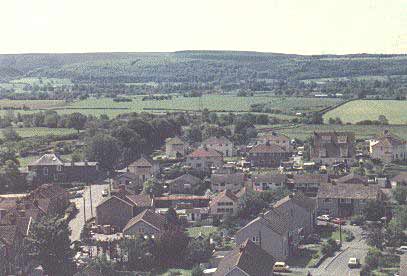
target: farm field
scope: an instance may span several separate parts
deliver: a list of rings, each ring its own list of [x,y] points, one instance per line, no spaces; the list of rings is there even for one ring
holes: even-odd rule
[[[74,133],[78,132],[74,129],[64,128],[53,128],[39,127],[36,127],[32,128],[14,128],[19,135],[24,138],[34,137],[36,136],[59,135],[65,135]],[[0,133],[1,137],[3,135],[1,131]]]
[[[14,110],[15,112],[28,113],[32,112],[39,109],[48,109],[56,107],[65,105],[65,101],[61,100],[11,100],[4,99],[0,100],[0,105],[1,113],[5,113],[7,111],[3,108],[11,107],[19,109],[21,109],[25,107],[29,108],[29,110]]]
[[[292,139],[296,138],[302,140],[304,140],[312,136],[314,131],[347,131],[354,132],[357,139],[366,139],[371,138],[381,133],[386,129],[404,139],[407,139],[407,126],[380,126],[370,125],[366,126],[362,125],[326,125],[299,125],[287,127],[280,127],[276,132],[282,133],[288,136]],[[270,126],[271,128],[274,126]]]
[[[266,103],[271,109],[279,109],[285,111],[293,111],[319,110],[332,105],[336,104],[341,100],[333,99],[301,98],[301,101],[293,97],[271,97],[266,95],[249,97],[240,97],[233,95],[207,95],[200,97],[191,97],[175,96],[170,100],[152,100],[142,101],[142,96],[133,97],[133,102],[115,102],[109,98],[92,98],[70,104],[65,108],[58,109],[58,113],[64,113],[81,112],[87,114],[92,114],[96,115],[105,114],[113,116],[123,113],[132,112],[164,112],[171,109],[190,110],[199,110],[201,107],[206,108],[210,111],[219,111],[246,112],[250,111],[250,106],[253,104]],[[271,116],[278,116],[275,113]],[[89,108],[95,108],[94,110]]]
[[[380,115],[385,115],[388,120],[390,124],[407,124],[407,101],[385,100],[355,100],[347,103],[339,107],[324,114],[324,119],[326,122],[329,118],[333,118],[340,117],[343,123],[348,123],[346,122],[355,123],[364,120],[377,120]]]

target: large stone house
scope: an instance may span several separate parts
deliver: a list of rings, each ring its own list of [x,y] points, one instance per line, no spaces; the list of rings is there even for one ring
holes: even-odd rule
[[[172,159],[180,158],[185,156],[187,148],[187,144],[180,138],[177,136],[171,138],[167,138],[165,142],[165,147],[166,157]]]
[[[317,197],[317,212],[320,214],[329,214],[336,217],[349,217],[355,214],[361,214],[362,210],[365,208],[369,201],[379,200],[383,200],[383,195],[380,189],[379,185],[373,184],[367,185],[369,184],[339,183],[325,183],[320,185]]]
[[[202,142],[202,147],[205,148],[215,150],[221,153],[224,157],[228,157],[233,156],[233,152],[234,148],[233,144],[230,140],[223,136],[221,137],[211,137],[207,139]]]
[[[388,130],[385,130],[383,134],[377,138],[370,141],[369,149],[371,157],[375,159],[379,159],[383,161],[388,163],[397,160],[407,160],[407,145],[406,141],[389,132]]]
[[[92,182],[104,176],[104,173],[99,170],[99,166],[97,162],[65,162],[55,154],[46,154],[28,165],[28,180],[35,185],[38,185],[48,183],[60,183],[83,182]]]
[[[149,196],[145,195],[137,195],[133,194],[125,189],[122,185],[118,191],[112,191],[111,196],[102,201],[96,208],[96,225],[110,225],[115,227],[120,230],[127,224],[129,220],[137,215],[141,212],[152,207],[152,200]]]
[[[273,208],[250,222],[236,233],[235,237],[235,241],[238,246],[243,243],[248,239],[255,243],[278,261],[284,261],[290,254],[291,238],[289,235],[289,223],[287,217]]]
[[[194,151],[187,156],[186,165],[189,166],[194,169],[202,171],[207,171],[211,169],[213,167],[218,168],[222,166],[223,164],[223,157],[221,153],[213,149],[201,148],[199,148]]]
[[[166,217],[160,214],[154,212],[150,210],[145,210],[139,214],[128,221],[127,225],[123,229],[123,235],[129,236],[140,235],[154,237],[158,236],[161,232],[167,230],[167,222]]]
[[[306,237],[313,233],[315,224],[316,214],[316,200],[308,197],[299,192],[289,195],[276,202],[273,206],[273,208],[288,218],[290,231],[294,234],[291,235],[295,237],[294,233],[299,233],[299,236]]]
[[[292,152],[286,150],[280,146],[273,144],[268,143],[264,144],[260,144],[255,146],[249,151],[247,159],[251,164],[252,166],[257,167],[279,167],[283,161],[288,161],[292,154]]]
[[[220,192],[225,190],[229,190],[233,192],[238,192],[245,185],[246,181],[246,177],[244,173],[234,172],[236,173],[215,173],[211,175],[211,190],[214,192]]]
[[[239,246],[222,258],[213,276],[273,276],[273,268],[275,261],[274,257],[268,253],[259,246],[250,240],[246,240]]]
[[[314,132],[311,146],[310,155],[312,161],[319,162],[330,165],[339,162],[345,162],[349,163],[353,161],[355,157],[355,151],[354,147],[355,137],[354,133],[350,132],[338,132],[335,131],[331,132]]]
[[[271,190],[279,188],[282,188],[286,186],[288,180],[287,175],[283,174],[263,173],[265,174],[256,174],[251,176],[253,190],[261,192],[262,191]]]
[[[259,144],[273,144],[277,145],[281,147],[285,150],[287,151],[291,151],[292,150],[292,146],[291,146],[289,137],[285,135],[276,133],[277,132],[273,132],[260,136],[256,138],[256,143]]]
[[[326,183],[330,180],[327,174],[295,174],[292,179],[289,180],[289,184],[288,184],[291,189],[304,193],[305,195],[314,197],[317,195],[319,187],[321,183]]]
[[[127,172],[129,172],[133,174],[137,177],[136,180],[139,184],[141,184],[159,174],[160,170],[160,167],[158,162],[144,156],[142,156],[142,157],[130,164],[127,168]]]
[[[175,194],[189,194],[193,193],[197,186],[198,186],[202,183],[201,179],[190,174],[185,174],[181,176],[171,180],[168,180],[166,183],[168,187],[170,193]]]
[[[210,202],[209,209],[210,207],[210,214],[214,217],[222,219],[229,216],[233,216],[237,214],[240,202],[239,201],[239,197],[231,191],[229,190],[224,190],[221,192],[213,198]]]
[[[31,202],[39,208],[44,214],[52,216],[59,214],[64,212],[69,205],[69,193],[64,189],[58,185],[52,184],[44,184],[31,192],[26,196],[25,201]]]

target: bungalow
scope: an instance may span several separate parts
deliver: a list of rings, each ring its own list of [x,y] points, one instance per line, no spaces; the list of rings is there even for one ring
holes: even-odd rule
[[[265,174],[260,174],[252,175],[252,182],[253,190],[258,191],[263,191],[275,189],[283,187],[285,187],[288,179],[286,174],[279,174],[267,173]]]
[[[234,147],[232,142],[228,139],[226,137],[222,136],[223,137],[211,137],[207,139],[202,142],[202,147],[205,148],[215,150],[221,153],[224,157],[228,157],[233,156],[233,151]]]
[[[144,156],[142,156],[142,157],[130,164],[127,168],[127,172],[129,172],[137,176],[137,182],[141,184],[157,175],[158,175],[159,171],[160,171],[160,167],[158,162]]]
[[[287,217],[273,208],[250,222],[236,233],[235,240],[237,245],[243,244],[248,239],[255,243],[278,261],[283,261],[290,255],[291,239],[289,235],[289,223]]]
[[[194,189],[202,183],[201,179],[190,174],[185,174],[181,176],[171,180],[168,180],[166,183],[169,189],[169,192],[173,194],[190,194],[194,192]]]
[[[369,201],[379,200],[383,200],[383,195],[378,184],[358,184],[336,183],[324,183],[320,185],[317,197],[317,212],[320,214],[329,214],[333,216],[345,217],[349,217],[355,214],[360,214]]]
[[[292,179],[289,180],[289,184],[288,184],[293,190],[301,192],[308,196],[310,196],[315,197],[318,191],[320,184],[328,182],[329,178],[328,175],[324,174],[295,174]]]
[[[172,159],[176,159],[185,156],[187,148],[187,144],[180,138],[177,136],[171,138],[167,138],[165,142],[165,147],[166,157]]]
[[[158,235],[167,229],[167,221],[165,216],[156,213],[150,210],[145,210],[133,218],[129,220],[123,230],[123,235],[129,236],[138,235],[149,236],[153,237]]]
[[[96,225],[110,225],[114,226],[119,229],[123,229],[129,220],[144,210],[152,207],[152,200],[149,196],[145,195],[136,195],[126,190],[124,186],[121,186],[118,191],[113,191],[110,197],[102,201],[96,208]]]
[[[186,164],[192,168],[197,170],[206,171],[210,170],[213,167],[221,167],[223,164],[223,158],[222,154],[217,151],[213,149],[203,148],[199,148],[194,151],[187,156]]]
[[[220,192],[225,190],[229,190],[233,192],[238,192],[244,186],[246,181],[246,177],[244,173],[240,173],[236,172],[237,173],[215,173],[211,175],[211,188],[213,192]]]
[[[260,246],[249,240],[246,240],[239,246],[222,258],[213,276],[273,276],[273,268],[275,261],[274,257],[261,248]]]
[[[314,132],[312,141],[311,148],[310,156],[312,161],[319,162],[323,164],[333,164],[337,162],[352,162],[355,157],[355,152],[354,145],[355,137],[354,133],[350,132],[338,132],[335,131],[331,132]]]
[[[228,216],[232,216],[236,215],[239,207],[239,197],[229,190],[223,190],[223,191],[214,197],[211,201],[209,206],[210,208],[210,214],[214,217],[220,218],[220,219],[224,218]]]
[[[291,146],[289,137],[285,135],[276,133],[277,132],[273,132],[257,137],[256,142],[258,144],[274,144],[279,146],[283,148],[283,149],[287,151],[291,151],[292,150],[292,146]]]
[[[293,152],[288,151],[278,145],[266,143],[267,144],[262,144],[254,146],[249,152],[247,160],[251,163],[252,166],[257,167],[279,167],[283,161],[288,161]]]
[[[375,159],[379,159],[383,161],[388,163],[397,160],[407,160],[407,145],[406,141],[389,132],[388,130],[385,130],[382,135],[375,139],[370,140],[369,149],[371,157]]]
[[[83,182],[92,182],[105,175],[99,169],[98,162],[65,162],[55,154],[46,154],[28,165],[28,180],[35,185],[38,185],[46,183],[60,183]]]

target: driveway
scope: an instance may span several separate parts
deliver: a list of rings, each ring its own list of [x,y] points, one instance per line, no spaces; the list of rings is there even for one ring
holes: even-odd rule
[[[80,239],[80,234],[83,228],[84,224],[84,218],[86,214],[86,221],[92,217],[90,199],[90,187],[86,187],[84,190],[84,195],[80,198],[71,199],[71,202],[74,202],[79,211],[75,218],[70,221],[69,225],[72,232],[70,236],[72,242]],[[96,214],[96,206],[103,200],[102,193],[103,190],[108,187],[108,184],[102,184],[100,185],[92,185],[91,189],[92,195],[92,202],[93,216],[97,215]],[[85,198],[85,209],[84,211],[83,201]]]
[[[304,276],[309,272],[314,276],[331,276],[335,275],[342,276],[360,276],[360,269],[349,269],[348,264],[349,258],[353,257],[357,258],[363,263],[368,250],[368,246],[365,240],[361,237],[362,230],[360,227],[347,225],[341,229],[346,229],[351,231],[354,234],[355,238],[352,242],[343,242],[342,249],[341,251],[336,253],[334,257],[329,257],[317,268],[311,268],[301,269],[293,268],[294,273],[292,274],[295,275],[301,272]]]

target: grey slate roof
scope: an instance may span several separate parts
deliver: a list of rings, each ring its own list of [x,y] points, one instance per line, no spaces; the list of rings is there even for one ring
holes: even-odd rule
[[[372,185],[360,184],[337,183],[335,184],[324,183],[320,185],[318,193],[316,198],[331,198],[342,199],[340,198],[347,199],[366,199],[373,200],[378,198],[380,192],[380,188],[379,185],[371,184]]]

